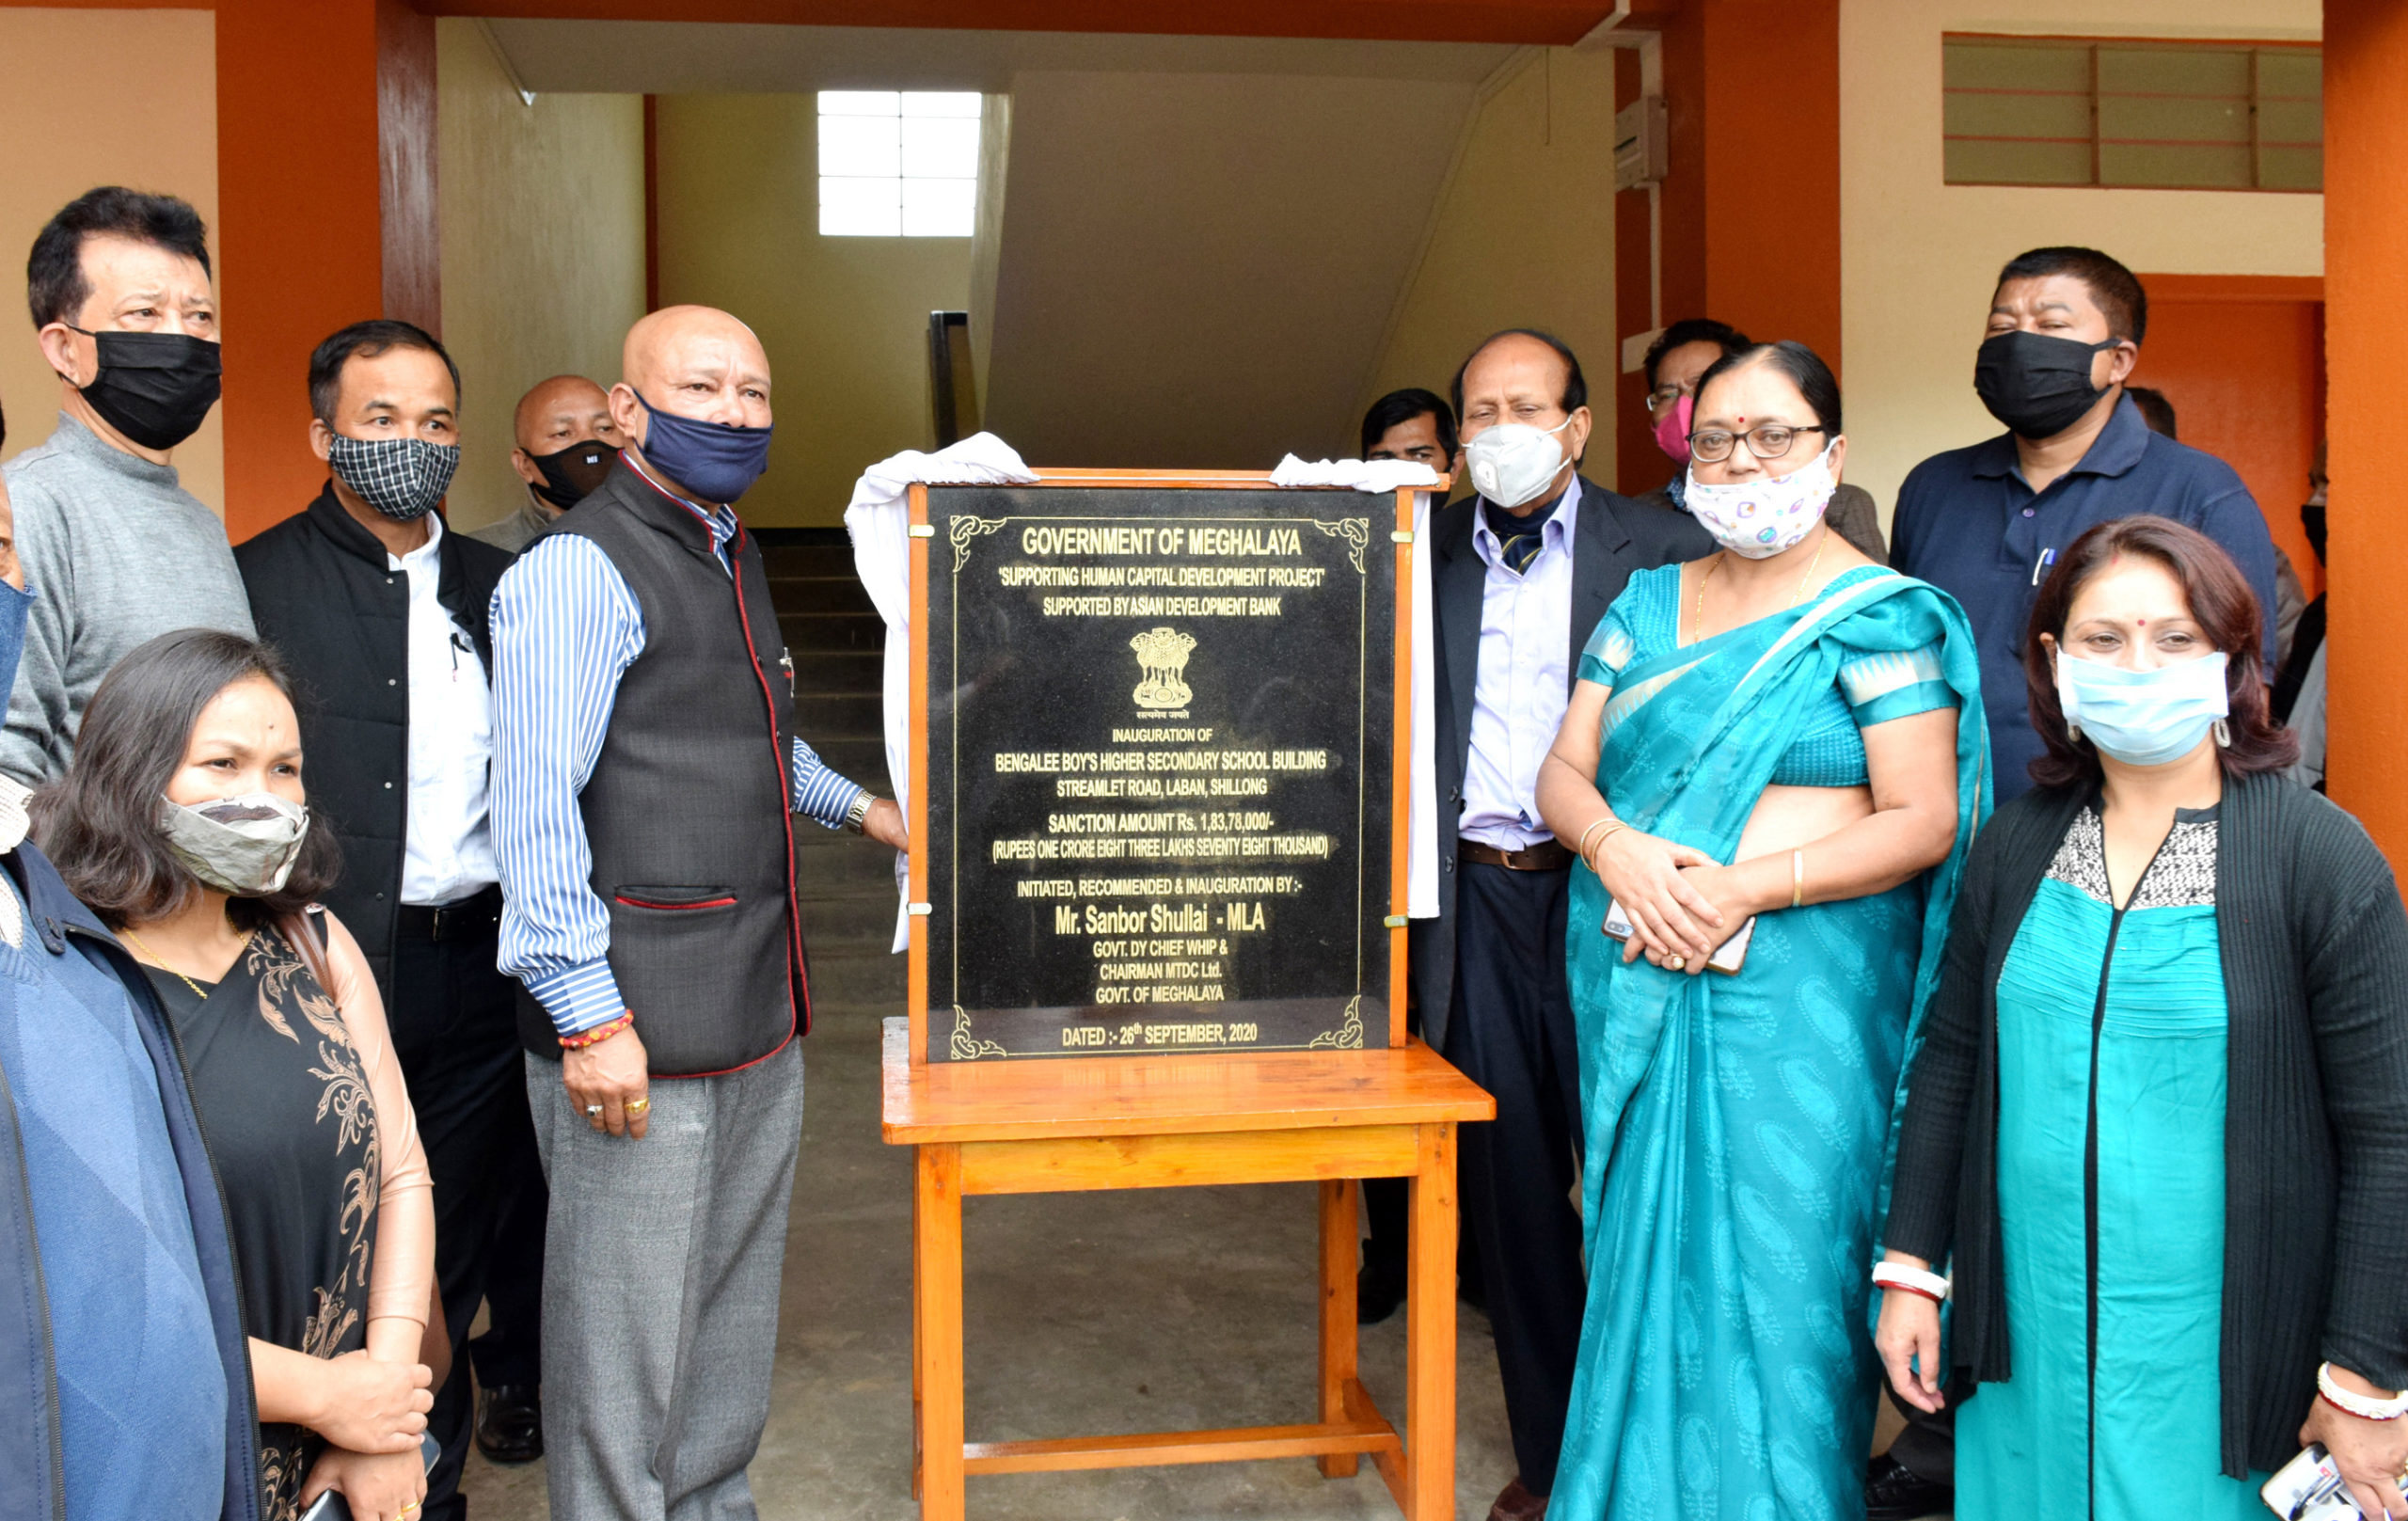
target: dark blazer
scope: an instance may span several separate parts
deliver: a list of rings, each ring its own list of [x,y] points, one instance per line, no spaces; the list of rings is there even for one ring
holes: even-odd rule
[[[2390,1389],[2408,1386],[2408,1117],[2400,1096],[2408,1090],[2408,921],[2390,867],[2361,827],[2337,807],[2279,776],[2228,778],[2219,816],[2215,919],[2228,1005],[2225,1256],[2220,1364],[2223,1471],[2234,1478],[2288,1463],[2316,1395],[2315,1369],[2328,1359]],[[1972,845],[1921,1050],[1912,1068],[1885,1242],[1890,1248],[1954,1265],[1952,1358],[1958,1384],[2005,1381],[2013,1372],[1997,1188],[1997,985],[2005,957],[2066,832],[2096,788],[2038,789],[2001,807]]]
[[[217,1178],[204,1143],[178,1042],[166,1014],[140,968],[84,905],[70,894],[52,864],[28,842],[0,859],[25,899],[24,949],[37,962],[80,955],[123,984],[160,1096],[169,1142],[176,1157],[219,1358],[217,1369],[191,1370],[194,1377],[223,1376],[228,1393],[223,1521],[257,1521],[261,1510],[256,1449],[258,1426],[231,1242]],[[16,1108],[0,1070],[0,1515],[66,1518],[60,1461],[55,1355]]]
[[[279,651],[300,688],[299,714],[310,805],[328,818],[342,848],[341,877],[323,899],[356,938],[389,1008],[392,995],[389,972],[406,838],[409,693],[407,658],[408,577],[389,567],[386,547],[335,499],[330,483],[304,513],[284,520],[234,548],[259,635]],[[467,632],[490,673],[489,603],[497,582],[515,556],[447,528],[439,544],[438,600]]]
[[[1472,542],[1480,499],[1468,498],[1440,508],[1431,519],[1434,601],[1435,777],[1440,917],[1412,922],[1410,971],[1425,1039],[1443,1050],[1455,968],[1456,856],[1463,785],[1467,767],[1487,566]],[[1576,681],[1579,652],[1633,572],[1700,558],[1715,547],[1709,534],[1687,515],[1651,510],[1580,477],[1567,668]]]

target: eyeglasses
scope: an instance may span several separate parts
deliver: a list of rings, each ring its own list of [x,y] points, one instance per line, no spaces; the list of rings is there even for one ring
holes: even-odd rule
[[[1800,433],[1826,433],[1827,429],[1814,425],[1798,426],[1767,423],[1739,434],[1717,429],[1693,433],[1688,436],[1693,459],[1704,463],[1719,463],[1729,458],[1739,440],[1745,438],[1750,454],[1758,461],[1776,460],[1786,456]]]
[[[1644,404],[1650,412],[1659,411],[1674,404],[1682,395],[1692,393],[1687,388],[1676,383],[1667,383],[1649,392],[1644,399]]]

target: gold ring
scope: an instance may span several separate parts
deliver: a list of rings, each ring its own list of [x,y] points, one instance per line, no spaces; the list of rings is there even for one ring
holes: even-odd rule
[[[629,1114],[641,1113],[648,1109],[650,1101],[647,1096],[628,1101],[624,1106],[625,1111]]]
[[[397,1516],[407,1515],[420,1509],[420,1502],[412,1502],[401,1508],[397,1513]]]
[[[1684,970],[1686,965],[1686,959],[1684,956],[1675,955],[1667,959],[1665,964],[1667,969],[1676,971]]]

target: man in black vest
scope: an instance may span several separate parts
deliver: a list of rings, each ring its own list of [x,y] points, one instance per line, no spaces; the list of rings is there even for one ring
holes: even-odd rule
[[[1490,338],[1465,363],[1452,385],[1467,475],[1478,494],[1433,515],[1440,918],[1412,925],[1412,969],[1427,1040],[1497,1100],[1497,1119],[1462,1128],[1462,1199],[1495,1336],[1519,1473],[1493,1505],[1491,1521],[1536,1521],[1552,1492],[1585,1301],[1580,1223],[1571,1202],[1582,1138],[1576,1041],[1564,964],[1570,852],[1541,822],[1534,794],[1538,769],[1561,723],[1581,649],[1632,572],[1697,558],[1713,548],[1707,533],[1687,515],[1653,511],[1601,488],[1577,474],[1592,422],[1581,367],[1568,347],[1547,335],[1517,329]]]
[[[532,994],[520,1007],[528,1088],[551,1189],[544,1340],[548,1488],[555,1515],[752,1516],[747,1469],[768,1416],[787,1210],[801,1119],[807,967],[795,907],[794,812],[904,847],[900,810],[830,770],[794,731],[793,682],[757,545],[729,507],[764,470],[771,432],[768,363],[752,331],[724,311],[682,306],[648,315],[630,330],[610,404],[626,444],[610,475],[533,543],[502,579],[492,608],[497,697],[496,842],[506,895],[500,961]]]
[[[439,1291],[452,1339],[452,1370],[429,1419],[443,1452],[423,1502],[426,1521],[451,1521],[467,1513],[456,1485],[473,1412],[469,1360],[459,1354],[494,1271],[541,1277],[541,1259],[496,1264],[496,1225],[514,1195],[543,1187],[516,1054],[514,983],[496,968],[501,904],[488,819],[492,740],[487,602],[511,556],[451,531],[436,510],[458,462],[458,372],[436,339],[406,322],[369,321],[343,328],[317,346],[309,372],[311,445],[330,477],[312,503],[234,551],[260,636],[278,647],[302,688],[301,721],[310,804],[335,822],[344,872],[325,902],[352,928],[376,975],[434,1181]]]

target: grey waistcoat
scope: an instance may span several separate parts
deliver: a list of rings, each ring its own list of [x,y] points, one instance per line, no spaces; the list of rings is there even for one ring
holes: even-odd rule
[[[789,760],[794,736],[792,679],[757,545],[740,527],[732,546],[736,576],[721,568],[700,520],[623,465],[548,531],[581,535],[603,549],[642,606],[645,645],[620,679],[603,748],[578,802],[593,853],[592,886],[610,913],[609,960],[657,1076],[709,1075],[747,1066],[773,1054],[808,1024],[807,969],[795,903]],[[522,999],[521,1028],[529,1051],[556,1058],[561,1053],[552,1024]]]

